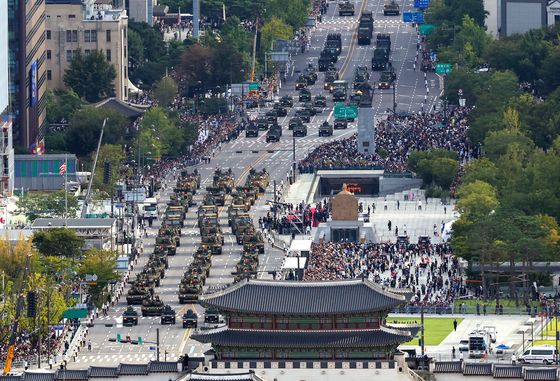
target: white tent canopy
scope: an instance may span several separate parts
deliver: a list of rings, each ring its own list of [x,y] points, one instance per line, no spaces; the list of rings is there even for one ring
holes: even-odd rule
[[[130,93],[137,94],[143,92],[135,86],[130,80],[129,78],[128,81],[128,89]]]
[[[304,254],[302,253],[307,252],[305,255],[309,254],[311,251],[312,240],[306,240],[308,239],[303,240],[293,239],[291,243],[289,250],[289,254],[287,255],[290,255],[290,253],[299,253]]]

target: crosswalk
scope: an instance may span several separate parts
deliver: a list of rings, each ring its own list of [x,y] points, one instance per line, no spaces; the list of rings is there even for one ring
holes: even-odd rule
[[[318,25],[350,25],[357,24],[360,22],[356,19],[334,19],[330,20],[326,20]],[[375,25],[402,25],[406,23],[400,19],[378,19],[373,21]]]
[[[121,363],[145,363],[156,360],[156,352],[154,349],[153,351],[141,353],[137,353],[119,354],[119,359]],[[115,355],[113,354],[93,354],[91,355],[85,354],[80,356],[76,359],[76,363],[81,363],[94,365],[99,364],[104,364],[113,363]],[[160,362],[165,360],[169,362],[177,361],[179,356],[175,353],[165,353],[164,351],[160,353]]]

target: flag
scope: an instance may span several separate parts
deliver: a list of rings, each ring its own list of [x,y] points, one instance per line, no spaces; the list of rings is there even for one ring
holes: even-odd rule
[[[178,11],[178,13],[177,22],[179,26],[180,29],[181,21],[181,11],[179,6]]]
[[[222,14],[223,12],[223,20],[225,23],[226,19],[226,10],[225,3],[221,4],[223,5]]]
[[[62,177],[66,172],[67,168],[66,163],[64,163],[60,165],[59,169],[59,173]]]

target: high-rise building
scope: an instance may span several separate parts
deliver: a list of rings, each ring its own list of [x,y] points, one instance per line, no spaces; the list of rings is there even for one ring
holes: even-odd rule
[[[130,19],[136,22],[145,22],[152,26],[153,24],[153,9],[157,4],[157,0],[128,0],[128,5],[129,15]]]
[[[9,195],[13,192],[14,182],[13,164],[14,162],[14,151],[12,145],[12,118],[10,114],[9,103],[9,74],[8,57],[9,53],[8,32],[8,5],[7,0],[0,0],[0,194],[4,196]]]
[[[43,0],[8,0],[9,56],[9,66],[10,80],[9,84],[10,102],[10,111],[13,117],[13,128],[14,142],[22,148],[31,150],[40,146],[45,134],[46,120],[46,74],[45,61],[46,57],[45,46],[45,4]]]
[[[78,49],[87,55],[94,50],[101,50],[105,55],[108,61],[114,66],[116,73],[114,84],[116,97],[121,100],[128,100],[128,62],[127,39],[128,18],[125,9],[114,9],[108,2],[97,3],[92,0],[62,0],[46,0],[46,57],[47,83],[49,88],[56,89],[65,89],[64,75]]]

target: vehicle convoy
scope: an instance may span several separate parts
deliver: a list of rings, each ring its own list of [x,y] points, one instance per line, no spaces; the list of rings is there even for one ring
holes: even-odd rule
[[[183,328],[195,328],[195,330],[198,326],[198,316],[192,309],[188,309],[186,313],[184,314],[183,315],[182,320],[182,324]]]
[[[339,16],[354,16],[355,13],[354,8],[354,4],[349,2],[350,1],[345,1],[340,3],[339,4]]]
[[[273,110],[275,110],[277,117],[283,117],[287,116],[287,110],[284,106],[279,103],[274,103],[273,108]]]
[[[366,83],[361,84],[356,91],[356,95],[359,96],[358,101],[358,107],[370,107],[372,106],[373,94],[373,90],[369,83],[365,82]]]
[[[292,130],[294,138],[295,137],[303,137],[307,136],[307,126],[302,123],[302,124],[295,125]]]
[[[342,50],[342,43],[341,34],[339,33],[328,33],[326,41],[324,47],[327,49],[334,49],[337,55],[341,55],[340,54]]]
[[[374,21],[373,16],[371,11],[363,11],[360,17],[357,36],[358,45],[370,45],[373,34],[374,25]]]
[[[381,75],[378,84],[378,89],[390,89],[394,82],[396,78],[396,73],[392,70],[386,70],[381,73]]]
[[[280,105],[284,107],[293,107],[293,98],[289,95],[285,95],[281,97],[279,101]]]
[[[348,84],[346,80],[337,80],[333,82],[333,90],[332,92],[334,101],[345,101],[347,98]]]
[[[289,122],[288,126],[289,130],[293,130],[294,127],[298,125],[303,124],[303,121],[298,117],[294,117],[290,119]]]
[[[378,34],[376,38],[376,47],[373,53],[372,61],[372,70],[385,70],[389,62],[391,47],[390,35],[386,34]]]
[[[134,309],[132,306],[128,306],[126,310],[123,313],[123,317],[122,315],[123,321],[123,326],[126,326],[125,327],[138,325],[138,313]]]
[[[164,304],[162,300],[156,295],[142,301],[142,305],[141,309],[143,317],[154,316],[161,316],[164,309]]]
[[[328,123],[328,121],[324,121],[322,125],[319,127],[318,134],[320,137],[323,136],[332,136],[333,134],[333,126]]]
[[[247,137],[258,137],[259,133],[259,129],[258,126],[254,123],[250,123],[246,126],[245,131],[246,138]]]
[[[337,80],[339,79],[339,74],[337,70],[335,69],[330,69],[325,73],[324,84],[324,90],[329,90],[327,91],[332,92],[332,83]]]
[[[326,106],[326,97],[322,95],[316,95],[312,106],[320,108],[325,108]]]
[[[367,83],[370,78],[370,74],[366,66],[358,66],[355,70],[354,74],[354,78],[353,85],[354,89],[359,88],[361,84]]]
[[[174,309],[169,305],[165,305],[161,315],[160,322],[163,326],[169,324],[174,325],[176,322],[176,314]]]
[[[391,2],[384,5],[384,9],[383,12],[385,16],[396,16],[400,15],[400,6],[393,0]]]

